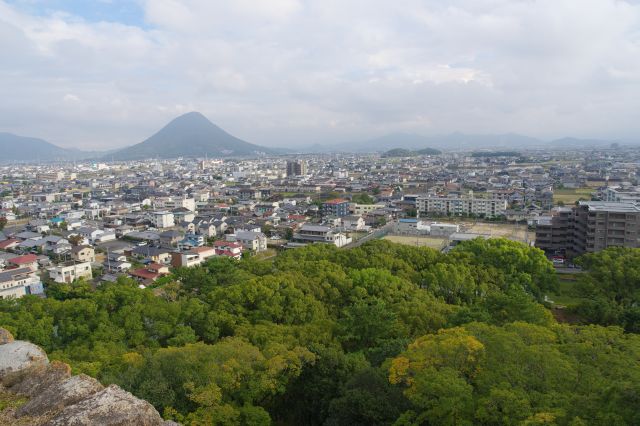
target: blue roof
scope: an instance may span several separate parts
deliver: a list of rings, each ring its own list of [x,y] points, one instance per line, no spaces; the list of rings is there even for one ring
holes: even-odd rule
[[[416,219],[399,219],[399,222],[404,223],[417,223],[418,220]]]

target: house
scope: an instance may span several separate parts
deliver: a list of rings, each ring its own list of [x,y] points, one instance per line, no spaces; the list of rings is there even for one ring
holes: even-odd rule
[[[184,207],[180,207],[173,210],[172,211],[172,212],[174,216],[174,222],[191,222],[193,221],[195,217],[195,213],[191,210],[188,209]]]
[[[76,246],[71,249],[71,255],[73,259],[79,262],[95,262],[95,251],[93,247],[85,245],[81,246]]]
[[[50,235],[38,241],[38,245],[41,247],[43,252],[51,252],[57,255],[65,253],[71,250],[71,245],[69,241],[65,238],[58,236],[54,235]]]
[[[175,247],[182,239],[183,241],[184,236],[181,231],[173,230],[168,230],[160,233],[160,242],[163,247]]]
[[[101,232],[93,241],[94,245],[96,243],[102,243],[104,242],[116,240],[117,237],[115,231],[111,230],[101,230]]]
[[[249,250],[256,252],[265,251],[267,248],[267,238],[265,234],[261,232],[239,230],[234,234],[230,234],[226,236],[226,240],[230,242],[237,242],[241,244],[244,249]]]
[[[1,241],[0,242],[0,250],[11,250],[16,248],[20,244],[20,240],[16,239],[9,239]]]
[[[171,264],[175,267],[193,267],[201,264],[211,257],[216,256],[216,251],[213,247],[204,246],[200,247],[195,247],[190,250],[180,253],[176,252],[172,254]]]
[[[345,216],[341,218],[342,227],[348,231],[362,231],[366,229],[365,220],[361,216],[353,215]]]
[[[138,246],[129,251],[130,255],[140,258],[150,260],[155,263],[159,263],[166,264],[170,262],[171,258],[171,253],[169,249],[165,248],[161,248],[146,246]]]
[[[205,239],[203,235],[189,233],[177,244],[178,250],[188,250],[194,247],[199,247],[205,245]]]
[[[22,268],[12,269],[0,272],[0,299],[17,298],[30,294],[40,294],[44,292],[42,283],[36,272],[29,268]]]
[[[297,233],[293,237],[293,241],[301,244],[316,243],[330,243],[336,245],[337,247],[341,247],[352,242],[352,239],[348,237],[344,234],[339,232],[335,232],[331,227],[320,225],[304,224],[299,228]]]
[[[214,244],[215,250],[217,255],[230,257],[239,260],[242,256],[242,250],[243,248],[241,244],[236,242],[216,241]]]
[[[29,254],[20,256],[9,259],[7,259],[6,263],[8,267],[21,268],[28,268],[35,272],[38,270],[38,257],[34,254]]]
[[[199,234],[203,235],[207,238],[211,238],[216,236],[217,232],[216,228],[213,224],[205,223],[201,223],[197,228],[196,232]]]
[[[161,277],[169,274],[169,270],[168,266],[162,264],[154,263],[149,263],[146,267],[128,271],[129,275],[144,283],[148,284],[153,282]]]
[[[92,244],[93,244],[97,237],[103,233],[104,231],[101,230],[97,228],[92,227],[88,227],[84,226],[86,227],[81,227],[76,230],[75,232],[79,235],[83,237],[86,241]]]
[[[82,263],[66,263],[54,267],[48,268],[50,278],[56,282],[61,283],[70,283],[80,278],[91,279],[92,277],[92,270],[90,262],[84,262]]]

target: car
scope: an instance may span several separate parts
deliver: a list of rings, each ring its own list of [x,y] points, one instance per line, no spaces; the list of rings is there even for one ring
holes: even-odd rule
[[[146,246],[148,243],[145,241],[141,241],[137,243],[137,246]]]

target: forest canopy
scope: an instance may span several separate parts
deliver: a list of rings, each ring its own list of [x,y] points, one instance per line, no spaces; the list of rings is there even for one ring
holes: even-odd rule
[[[51,356],[106,383],[114,383],[150,402],[166,417],[186,424],[255,425],[539,425],[640,425],[640,336],[624,331],[637,306],[638,284],[635,275],[637,251],[625,252],[623,261],[613,262],[620,253],[604,253],[582,259],[589,271],[581,282],[594,298],[625,311],[620,315],[592,314],[597,325],[560,325],[543,304],[545,295],[559,286],[554,268],[539,249],[501,239],[478,239],[460,244],[448,253],[376,240],[347,251],[327,245],[315,245],[284,252],[267,261],[212,259],[201,267],[175,270],[154,288],[140,289],[128,278],[94,288],[82,281],[48,287],[46,299],[33,296],[0,302],[0,324],[20,338],[41,345]],[[610,270],[631,267],[623,276]]]

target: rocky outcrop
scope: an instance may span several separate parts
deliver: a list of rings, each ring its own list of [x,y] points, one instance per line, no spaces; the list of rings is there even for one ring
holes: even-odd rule
[[[172,422],[164,422],[155,408],[147,402],[138,398],[115,385],[104,387],[97,380],[85,375],[72,376],[70,368],[67,364],[55,361],[50,363],[46,354],[41,348],[28,342],[14,340],[12,335],[7,330],[0,328],[0,395],[10,395],[12,399],[22,398],[20,407],[12,405],[0,412],[0,424],[47,426],[76,425],[81,426],[97,425],[114,426],[136,425],[145,426],[163,426],[176,425]]]
[[[0,346],[0,378],[11,373],[17,373],[31,367],[43,366],[49,363],[46,353],[40,348],[32,343],[21,341],[12,341]]]
[[[111,385],[103,390],[77,403],[66,407],[47,424],[53,426],[78,425],[122,425],[157,426],[163,424],[163,420],[153,406],[147,402],[139,399],[115,385]]]
[[[96,380],[88,376],[81,374],[52,384],[42,392],[34,396],[24,405],[17,410],[16,417],[31,416],[41,416],[49,412],[56,412],[62,410],[66,407],[71,406],[84,400],[105,388]]]

